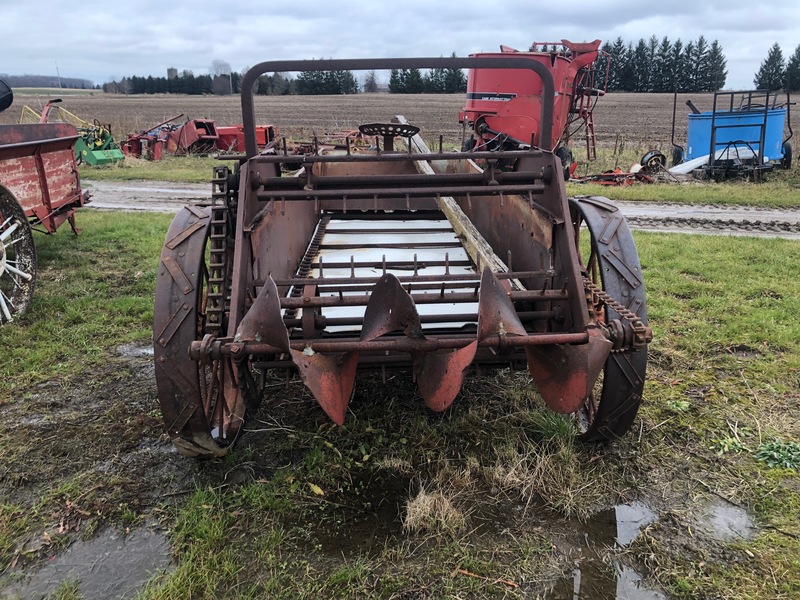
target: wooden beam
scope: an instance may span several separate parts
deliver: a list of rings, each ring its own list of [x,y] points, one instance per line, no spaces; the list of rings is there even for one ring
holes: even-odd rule
[[[488,266],[494,273],[506,273],[510,271],[507,266],[496,254],[492,248],[461,208],[452,196],[438,196],[436,200],[438,207],[445,215],[463,244],[465,250],[478,267],[479,273],[484,266]],[[430,153],[429,149],[419,134],[415,134],[410,140],[412,153]],[[413,161],[420,174],[436,175],[429,161]],[[509,279],[512,289],[521,290],[525,289],[519,280]],[[397,116],[395,120],[406,125],[407,121],[404,116]]]

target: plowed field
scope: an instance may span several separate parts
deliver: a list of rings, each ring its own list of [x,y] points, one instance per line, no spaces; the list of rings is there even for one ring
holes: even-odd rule
[[[345,96],[258,96],[255,101],[257,122],[277,124],[281,134],[293,139],[309,138],[314,129],[320,134],[354,128],[361,123],[385,121],[397,114],[405,115],[410,122],[421,127],[429,139],[441,133],[446,142],[455,143],[461,140],[461,128],[458,122],[458,115],[464,104],[464,95],[427,95],[360,94]],[[91,96],[66,98],[63,106],[83,118],[111,124],[116,137],[147,128],[181,113],[188,118],[210,118],[220,125],[241,124],[241,109],[239,97],[167,95],[131,96],[98,93]],[[595,112],[596,132],[599,146],[612,148],[619,140],[640,147],[668,148],[671,135],[673,94],[647,94],[613,93],[599,99]],[[680,143],[685,137],[688,109],[684,103],[690,97],[700,110],[711,110],[712,96],[708,94],[685,94],[678,97],[676,136]],[[24,104],[39,110],[47,98],[19,95],[13,107],[0,116],[0,122],[15,123]],[[572,144],[577,147],[583,146],[582,134]]]

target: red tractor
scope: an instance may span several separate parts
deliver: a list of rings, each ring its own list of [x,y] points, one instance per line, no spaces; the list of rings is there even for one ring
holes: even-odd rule
[[[540,128],[540,116],[543,90],[541,80],[523,69],[469,69],[466,104],[459,118],[460,122],[475,132],[465,143],[465,150],[483,151],[490,150],[516,150],[536,147],[555,152],[565,166],[565,177],[569,176],[573,158],[569,145],[571,137],[583,127],[586,132],[587,159],[592,160],[596,157],[594,126],[592,112],[596,99],[605,94],[608,75],[608,55],[599,49],[601,40],[577,44],[564,39],[559,43],[534,43],[529,52],[522,52],[502,45],[499,53],[477,53],[469,56],[484,58],[527,58],[542,63],[551,72],[555,88],[552,134],[548,139],[542,139]]]

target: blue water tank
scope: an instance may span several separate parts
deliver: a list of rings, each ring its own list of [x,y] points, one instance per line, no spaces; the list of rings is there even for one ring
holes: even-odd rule
[[[761,125],[764,121],[764,109],[752,111],[717,112],[715,120],[716,130],[716,150],[724,149],[729,143],[743,142],[737,146],[746,147],[745,143],[750,145],[754,150],[759,151]],[[688,115],[687,144],[686,160],[708,155],[711,142],[712,111]],[[765,146],[763,156],[770,161],[779,161],[784,156],[782,148],[786,107],[767,110],[766,121]]]

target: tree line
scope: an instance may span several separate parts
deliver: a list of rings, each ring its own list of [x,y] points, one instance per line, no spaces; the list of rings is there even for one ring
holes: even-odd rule
[[[34,87],[38,88],[42,87],[74,89],[95,89],[93,82],[87,79],[62,77],[47,75],[10,75],[0,73],[0,78],[6,81],[11,88],[24,87]]]
[[[660,40],[653,34],[648,40],[641,38],[635,45],[631,42],[626,43],[620,36],[613,42],[606,42],[601,48],[608,56],[600,56],[596,65],[601,73],[608,69],[608,91],[643,92],[672,92],[677,90],[684,92],[703,92],[716,91],[724,87],[728,72],[726,68],[727,62],[722,48],[717,39],[710,43],[702,35],[697,39],[684,44],[680,38],[673,42],[666,36]]]
[[[660,40],[654,35],[647,40],[641,38],[635,45],[618,37],[615,41],[604,44],[602,48],[606,55],[600,57],[594,66],[601,75],[608,69],[608,91],[643,92],[708,92],[723,89],[727,78],[727,60],[717,39],[710,43],[702,36],[685,44],[679,39],[673,42],[666,35]],[[211,74],[196,76],[188,69],[173,77],[133,76],[102,84],[103,91],[113,93],[140,94],[172,93],[179,94],[235,94],[240,92],[240,84],[246,69],[239,73],[231,70],[224,61],[215,61],[223,64],[228,72],[220,72],[219,66],[212,65]],[[371,93],[381,91],[375,71],[367,72],[361,87],[352,71],[303,71],[295,77],[280,73],[266,74],[259,77],[253,90],[258,95],[354,94],[360,91]],[[463,93],[466,89],[466,75],[462,69],[435,69],[423,72],[418,69],[393,70],[390,75],[387,90],[391,93]],[[779,44],[774,43],[754,77],[755,88],[762,89],[800,91],[800,44],[786,62]],[[90,81],[62,79],[62,83],[75,87],[91,87]],[[11,85],[24,85],[16,76],[6,77]],[[563,51],[555,46],[550,52]]]
[[[788,92],[795,92],[800,91],[800,44],[786,62],[779,44],[775,42],[768,52],[767,57],[763,60],[754,76],[754,85],[759,89],[768,89],[772,91],[782,89]]]

